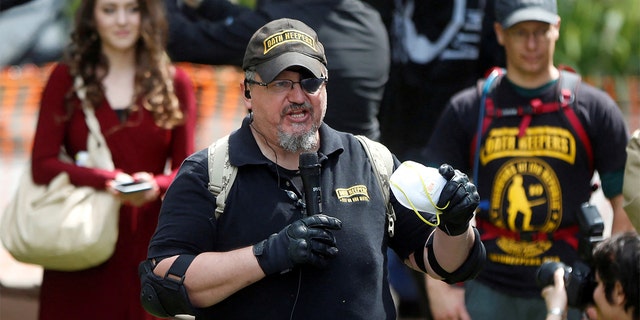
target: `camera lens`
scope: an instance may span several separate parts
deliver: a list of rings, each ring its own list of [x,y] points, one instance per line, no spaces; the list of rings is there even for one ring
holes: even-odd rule
[[[573,270],[562,262],[549,261],[542,264],[538,269],[536,275],[536,280],[539,287],[543,288],[554,283],[554,274],[557,269],[562,268],[564,269],[564,273],[565,287],[570,273]]]

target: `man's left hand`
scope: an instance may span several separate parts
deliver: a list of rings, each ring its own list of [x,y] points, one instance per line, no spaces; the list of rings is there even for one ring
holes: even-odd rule
[[[469,221],[473,218],[475,210],[479,204],[480,198],[475,185],[470,182],[467,175],[447,164],[442,164],[439,169],[439,172],[447,181],[441,193],[437,206],[442,209],[441,211],[439,228],[451,236],[459,235],[467,231],[469,225]]]

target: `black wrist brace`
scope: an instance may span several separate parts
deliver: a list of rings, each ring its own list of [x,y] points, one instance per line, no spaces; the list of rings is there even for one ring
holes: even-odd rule
[[[428,256],[427,258],[430,265],[436,274],[443,278],[444,282],[451,284],[472,279],[476,277],[483,267],[486,259],[486,250],[480,239],[479,233],[475,227],[473,229],[475,236],[474,244],[465,262],[456,270],[450,273],[443,269],[438,262],[435,256],[433,248],[433,232],[427,241]]]

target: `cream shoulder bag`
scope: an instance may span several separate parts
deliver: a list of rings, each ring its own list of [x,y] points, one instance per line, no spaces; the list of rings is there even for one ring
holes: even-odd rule
[[[4,212],[0,224],[0,237],[5,248],[16,260],[26,263],[41,265],[46,269],[64,271],[73,271],[86,269],[99,265],[109,259],[114,251],[118,235],[118,221],[120,202],[109,193],[85,186],[76,186],[70,183],[67,172],[63,172],[58,175],[47,185],[37,185],[33,181],[29,162],[20,178],[17,190]],[[93,109],[85,104],[84,89],[77,89],[78,95],[83,102],[83,108],[89,132],[87,147],[89,157],[87,166],[111,170],[114,168],[110,152],[101,131]],[[82,88],[81,78],[76,78],[76,88]]]

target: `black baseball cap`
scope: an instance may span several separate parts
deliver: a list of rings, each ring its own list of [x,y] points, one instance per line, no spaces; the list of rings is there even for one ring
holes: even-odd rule
[[[326,58],[323,46],[319,41],[316,32],[311,28],[302,22],[294,19],[283,18],[269,22],[254,33],[250,40],[246,49],[243,61],[243,69],[246,70],[250,67],[254,67],[264,82],[270,82],[280,73],[291,66],[299,66],[308,70],[317,78],[327,77]]]
[[[506,29],[518,23],[525,21],[538,21],[553,24],[557,23],[559,18],[557,11],[557,5],[556,0],[496,0],[495,7],[495,13],[497,21]]]

